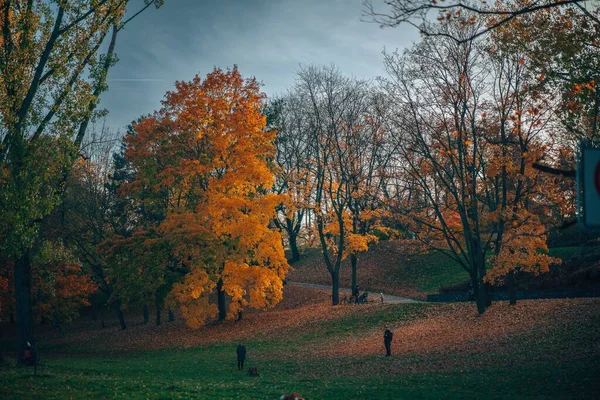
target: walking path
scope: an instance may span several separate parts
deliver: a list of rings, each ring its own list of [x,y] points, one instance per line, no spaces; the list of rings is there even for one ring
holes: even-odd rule
[[[413,303],[419,303],[421,302],[413,299],[386,294],[384,292],[384,303],[390,304]],[[327,285],[313,284],[312,283],[294,282],[288,281],[287,284],[291,285],[304,287],[316,289],[331,290],[331,286]],[[369,298],[379,301],[379,293],[375,292],[369,292]],[[347,288],[339,288],[340,293],[351,294],[351,289]]]

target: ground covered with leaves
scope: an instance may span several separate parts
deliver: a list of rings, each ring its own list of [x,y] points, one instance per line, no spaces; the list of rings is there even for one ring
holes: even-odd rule
[[[277,399],[281,394],[297,391],[308,399],[449,398],[595,398],[600,389],[600,298],[520,301],[515,307],[503,302],[496,303],[482,316],[477,315],[474,305],[468,303],[328,306],[328,292],[288,285],[284,300],[274,311],[246,313],[241,321],[210,325],[192,331],[179,320],[156,327],[142,324],[139,313],[129,315],[130,326],[127,331],[119,331],[116,322],[101,330],[97,321],[83,319],[68,327],[66,338],[51,331],[40,332],[40,368],[35,378],[29,368],[6,365],[0,367],[0,396],[7,398],[39,399],[54,398],[134,398]],[[250,377],[236,369],[235,348],[240,341],[248,347],[246,367],[257,366],[260,377]],[[385,358],[382,337],[384,324],[388,324],[394,332],[391,357]]]

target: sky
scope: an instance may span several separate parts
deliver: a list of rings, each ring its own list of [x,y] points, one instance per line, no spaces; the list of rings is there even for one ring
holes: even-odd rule
[[[418,33],[413,27],[380,28],[377,24],[361,21],[363,8],[362,0],[165,0],[164,6],[159,9],[150,8],[133,20],[119,35],[116,50],[119,61],[109,72],[108,79],[109,90],[102,95],[101,106],[109,111],[106,123],[111,129],[123,131],[128,124],[138,117],[158,109],[166,91],[171,90],[176,80],[190,80],[197,74],[204,76],[216,66],[225,69],[236,64],[244,78],[253,76],[264,85],[262,89],[269,97],[286,91],[293,83],[300,65],[337,65],[343,74],[369,80],[384,74],[382,49],[391,51],[408,47],[418,39]],[[140,7],[143,0],[131,1],[132,6]]]

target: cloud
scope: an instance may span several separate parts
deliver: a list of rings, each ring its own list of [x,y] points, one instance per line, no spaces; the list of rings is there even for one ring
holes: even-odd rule
[[[336,64],[343,73],[363,78],[373,78],[384,73],[381,52],[384,46],[390,49],[406,47],[417,38],[417,33],[405,27],[381,29],[375,24],[361,22],[362,0],[228,0],[212,1],[190,0],[169,0],[160,10],[148,10],[123,31],[118,39],[117,50],[120,61],[109,73],[109,91],[102,96],[102,106],[109,110],[108,125],[121,128],[140,115],[149,113],[160,106],[160,101],[176,80],[189,80],[197,73],[204,75],[217,66],[224,68],[237,64],[244,76],[254,76],[265,84],[264,89],[268,95],[282,92],[294,82],[294,74],[300,64]]]

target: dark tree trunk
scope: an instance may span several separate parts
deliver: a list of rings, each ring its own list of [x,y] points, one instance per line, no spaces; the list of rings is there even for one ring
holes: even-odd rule
[[[287,236],[289,236],[289,240],[290,246],[292,253],[292,257],[290,261],[295,262],[300,260],[300,255],[297,243],[297,236],[295,233],[291,233]]]
[[[355,254],[351,254],[351,260],[352,278],[352,282],[351,286],[352,294],[356,294],[357,280],[357,257]]]
[[[149,308],[147,304],[144,304],[143,307],[143,320],[144,324],[147,324],[149,321]]]
[[[484,292],[485,306],[487,308],[491,306],[492,305],[491,294],[491,287],[489,283],[483,283],[484,288]]]
[[[485,311],[485,300],[481,281],[479,278],[477,273],[471,273],[471,283],[473,287],[474,295],[477,307],[478,313],[482,315]]]
[[[168,320],[169,322],[173,322],[175,319],[175,317],[173,312],[171,308],[168,308]]]
[[[15,313],[13,312],[11,312],[9,318],[9,320],[10,324],[14,324],[15,322]]]
[[[339,304],[339,271],[334,270],[331,274],[332,280],[332,305],[335,305],[334,306]]]
[[[156,307],[156,326],[162,325],[161,324],[161,307],[159,302],[157,300],[155,305]]]
[[[94,304],[92,307],[91,312],[91,320],[93,321],[97,321],[98,319],[98,305]]]
[[[512,305],[516,305],[517,301],[516,296],[516,272],[512,269],[509,273],[508,277],[509,297],[509,304]]]
[[[227,314],[225,293],[223,289],[223,282],[220,278],[217,284],[218,310],[219,313],[218,316],[219,321],[225,320]]]
[[[481,254],[479,249],[476,250],[479,255],[477,262],[478,280],[478,284],[477,286],[479,290],[477,294],[477,302],[478,310],[479,314],[483,314],[486,308],[491,306],[491,297],[489,291],[489,285],[484,283],[483,278],[486,273],[485,257]]]
[[[16,311],[17,335],[17,360],[19,363],[23,362],[24,352],[28,342],[35,347],[35,342],[33,328],[33,315],[31,301],[31,265],[29,252],[26,252],[23,256],[15,261],[14,266],[15,291]]]
[[[104,315],[104,306],[100,306],[100,312],[101,324],[101,328],[105,329],[104,328],[106,327]]]
[[[120,327],[122,330],[126,330],[127,328],[125,320],[121,309],[120,302],[121,301],[114,301],[113,306],[117,315],[119,321]]]

